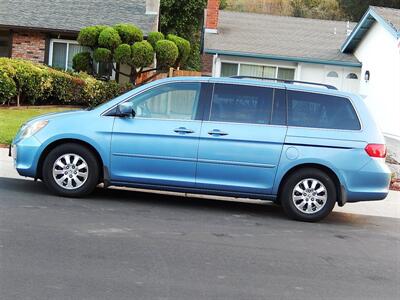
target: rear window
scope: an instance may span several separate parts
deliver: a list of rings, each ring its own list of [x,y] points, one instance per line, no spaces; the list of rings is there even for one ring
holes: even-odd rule
[[[361,126],[353,106],[348,99],[341,97],[312,93],[293,91],[288,91],[288,125],[291,126],[308,127],[334,129],[351,130],[360,130]]]

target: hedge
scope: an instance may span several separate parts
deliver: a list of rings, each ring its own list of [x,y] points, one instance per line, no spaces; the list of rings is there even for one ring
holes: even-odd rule
[[[60,71],[43,65],[24,60],[4,58],[0,58],[0,106],[16,99],[19,94],[21,104],[39,105],[44,104],[55,104],[59,105],[70,104],[86,106],[95,106],[111,99],[134,87],[130,84],[121,85],[114,81],[102,81],[98,80],[84,72],[76,73]]]

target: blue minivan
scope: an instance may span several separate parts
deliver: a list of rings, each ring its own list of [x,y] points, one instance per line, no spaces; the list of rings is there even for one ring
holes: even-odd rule
[[[386,148],[384,139],[361,97],[326,87],[309,86],[293,82],[266,81],[244,78],[179,77],[156,81],[135,89],[91,110],[72,111],[41,116],[24,124],[13,141],[11,149],[17,171],[21,175],[42,180],[51,191],[61,196],[78,197],[89,195],[100,182],[107,186],[121,186],[271,200],[282,206],[287,215],[297,220],[316,221],[328,215],[336,203],[341,206],[348,202],[380,200],[387,196],[391,173],[385,164]]]

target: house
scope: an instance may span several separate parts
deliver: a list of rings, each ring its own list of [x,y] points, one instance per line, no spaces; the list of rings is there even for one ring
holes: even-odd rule
[[[279,78],[330,84],[341,90],[361,94],[365,99],[384,133],[400,138],[400,10],[387,8],[370,7],[359,23],[301,18],[250,13],[219,11],[219,0],[209,0],[206,11],[203,47],[203,72],[215,76],[233,76],[237,75]]]
[[[66,1],[62,0],[0,0],[0,57],[22,58],[67,70],[72,68],[72,59],[75,54],[82,51],[82,47],[77,43],[76,39],[80,30],[87,26],[100,24],[105,25],[113,25],[119,23],[132,23],[142,29],[145,35],[149,32],[158,30],[160,0],[115,0],[111,1],[103,0]]]

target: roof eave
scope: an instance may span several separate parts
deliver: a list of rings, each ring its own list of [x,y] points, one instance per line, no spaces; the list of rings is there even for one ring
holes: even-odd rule
[[[231,56],[246,57],[266,59],[285,61],[298,62],[318,64],[333,65],[339,66],[354,67],[360,67],[363,65],[359,62],[342,61],[336,60],[328,60],[316,58],[297,57],[285,56],[266,54],[261,54],[246,52],[232,51],[212,49],[204,49],[204,52],[208,54],[214,54]]]
[[[354,50],[355,48],[361,40],[366,31],[370,28],[372,23],[369,23],[369,20],[372,18],[385,28],[389,33],[393,35],[396,39],[400,37],[400,32],[398,32],[384,19],[371,7],[369,8],[356,26],[351,33],[347,38],[341,48],[341,52],[344,53]]]
[[[79,32],[79,30],[58,29],[50,28],[38,27],[24,26],[8,25],[4,24],[0,24],[0,28],[6,29],[17,30],[39,31],[43,32],[58,33],[78,34]]]

